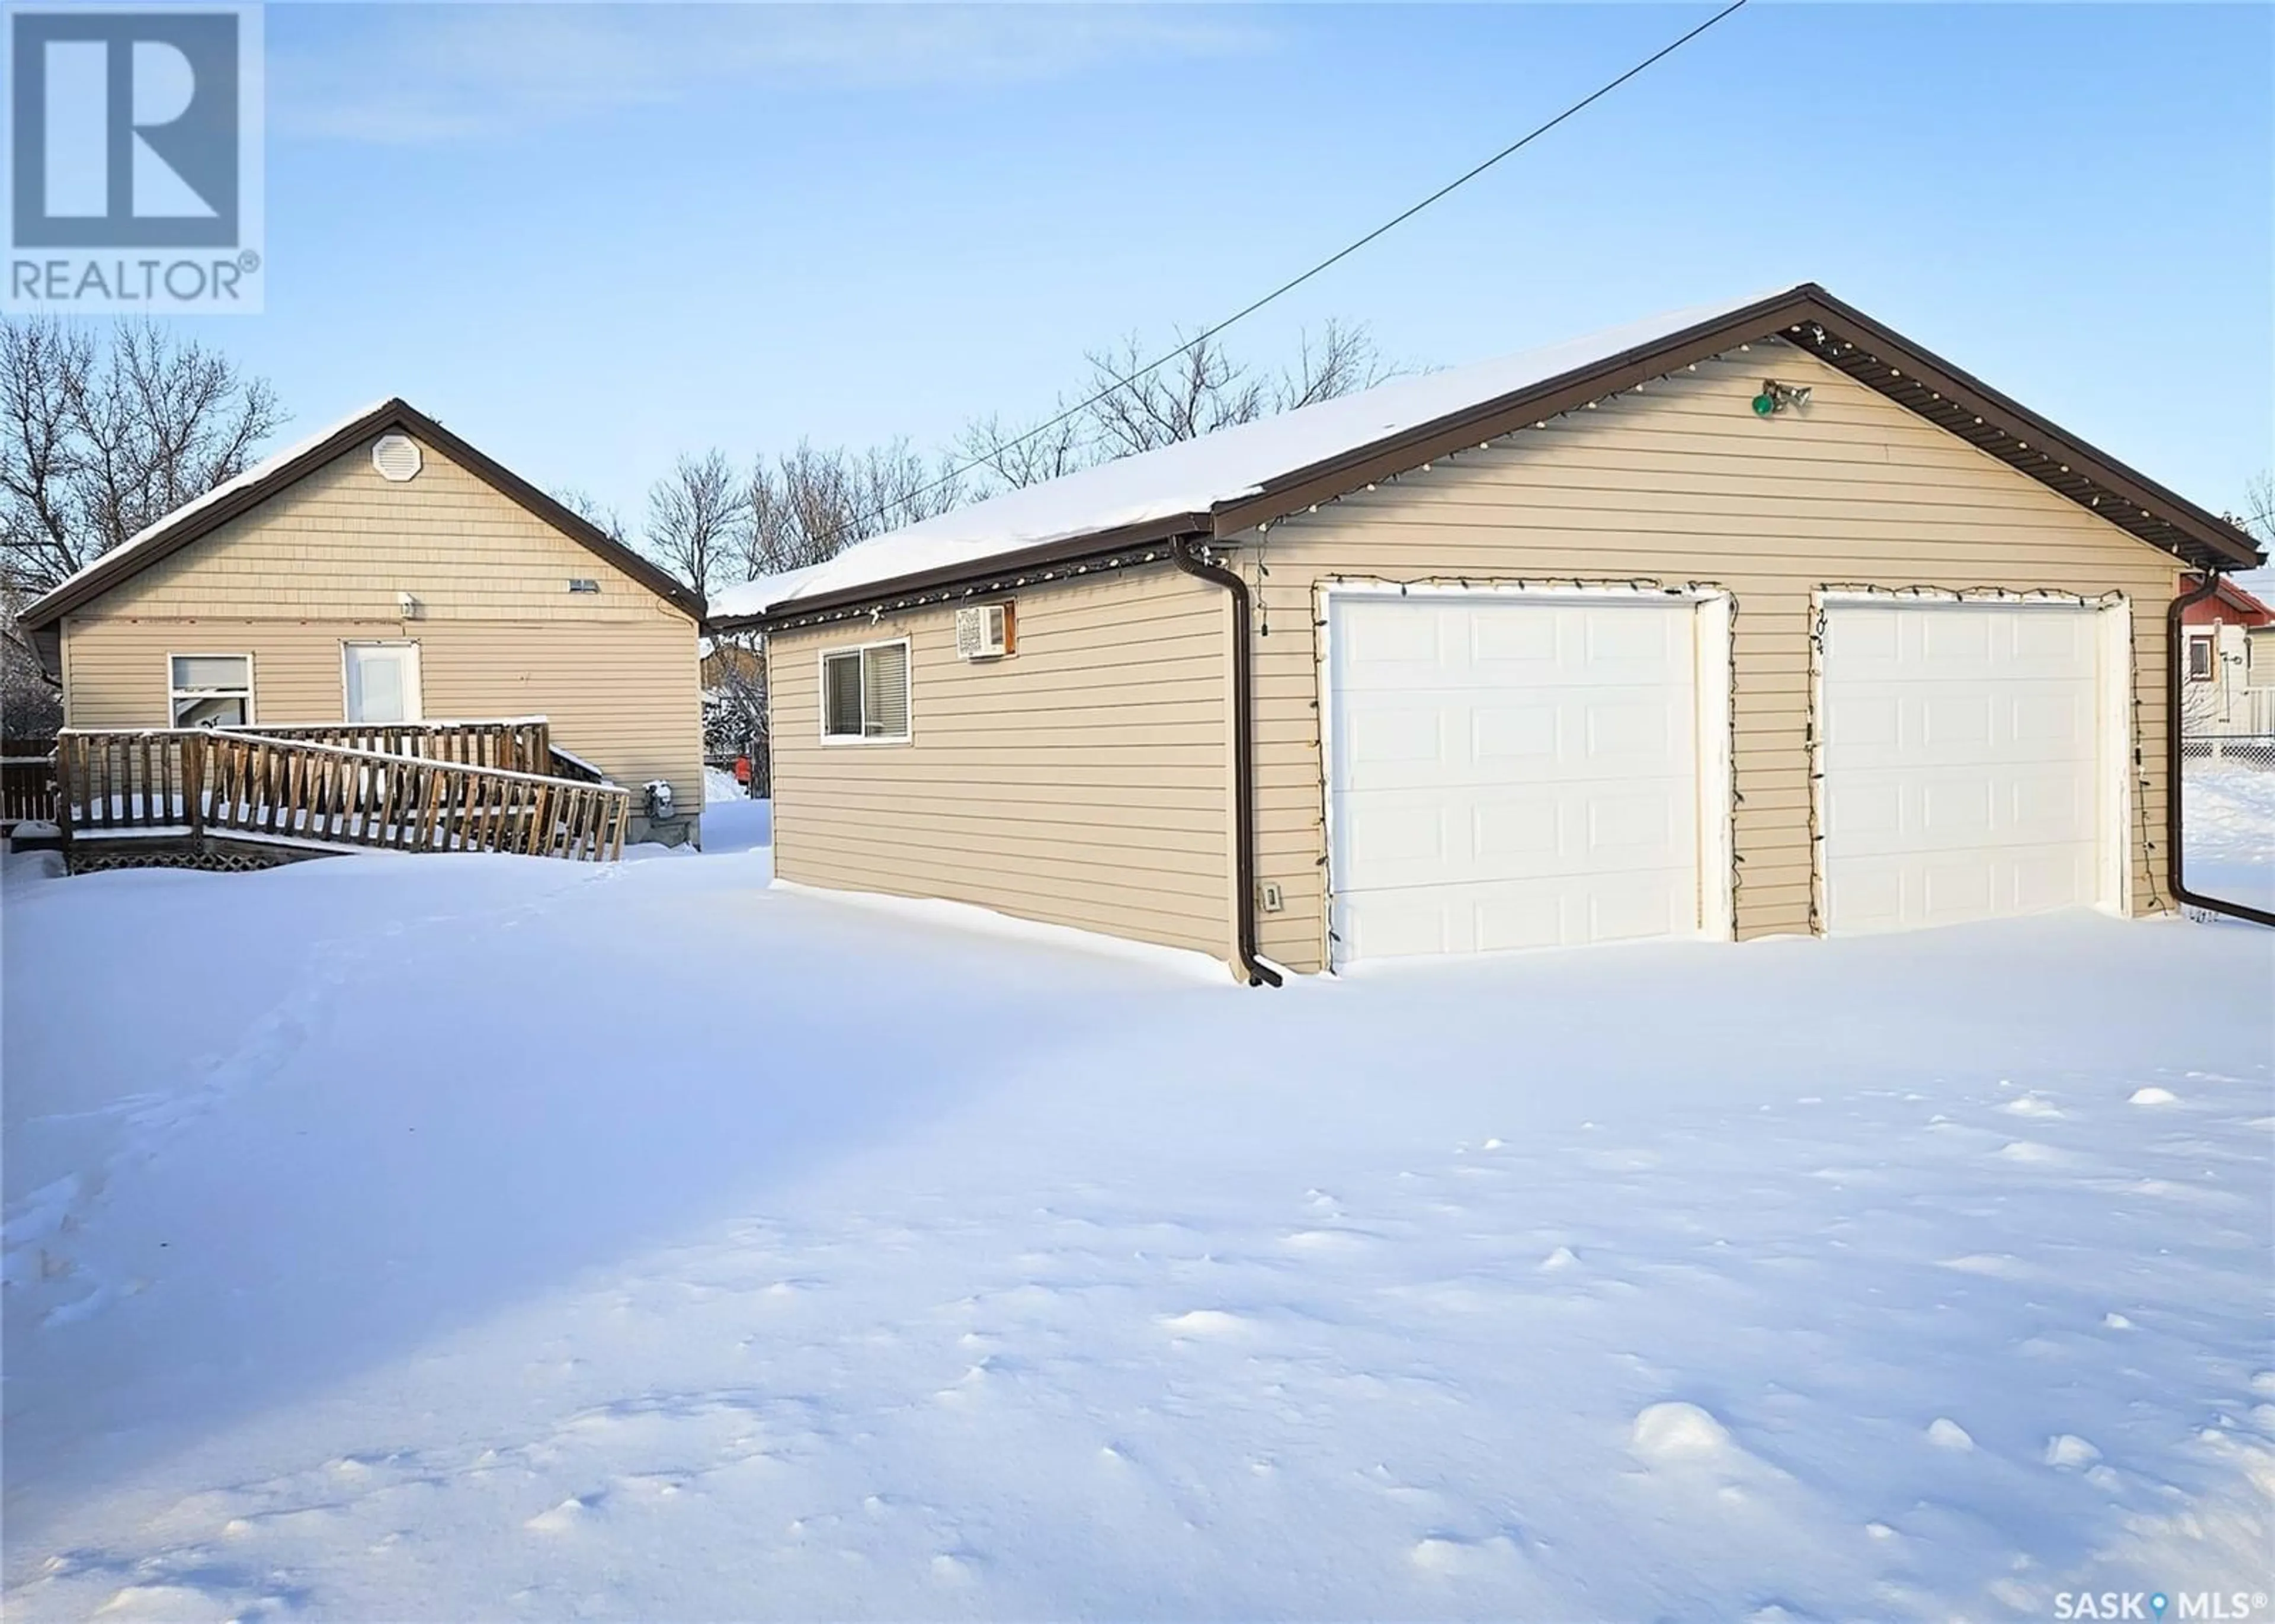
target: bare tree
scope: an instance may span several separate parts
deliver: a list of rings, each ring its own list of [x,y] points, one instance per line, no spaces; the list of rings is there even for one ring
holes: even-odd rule
[[[1187,344],[1168,364],[1140,373],[1149,358],[1146,346],[1133,334],[1115,351],[1090,352],[1088,394],[1097,397],[1085,410],[1100,461],[1148,451],[1266,415],[1272,398],[1266,384],[1213,340],[1205,337]]]
[[[1007,427],[999,415],[973,419],[958,440],[959,458],[928,460],[904,438],[860,449],[822,449],[805,441],[786,455],[756,457],[737,485],[718,451],[681,459],[671,475],[654,487],[643,548],[680,577],[705,588],[820,563],[857,541],[949,511],[974,496],[1036,484],[1101,462],[1351,392],[1391,376],[1364,327],[1330,321],[1318,336],[1304,334],[1294,365],[1270,377],[1256,373],[1208,337],[1187,344],[1168,365],[1139,374],[1151,354],[1135,334],[1117,351],[1090,354],[1091,378],[1079,406],[1058,405],[1032,430]],[[571,488],[556,496],[612,534],[624,533],[615,513]]]
[[[706,661],[706,684],[701,701],[706,758],[729,761],[745,756],[752,763],[752,793],[763,793],[768,752],[768,725],[763,638],[753,631],[719,634],[711,639],[711,658]]]
[[[933,468],[903,439],[858,451],[818,449],[807,442],[770,462],[763,457],[755,459],[746,484],[750,524],[742,563],[746,578],[774,574],[820,563],[854,542],[949,511],[964,500],[963,482],[946,463]]]
[[[43,592],[176,508],[245,471],[256,446],[277,428],[283,416],[270,385],[214,351],[151,324],[120,324],[102,338],[49,317],[0,322],[0,584],[19,596]]]
[[[747,484],[751,526],[745,557],[745,574],[752,578],[801,568],[830,556],[848,542],[839,533],[854,525],[852,483],[843,452],[822,452],[802,441],[795,451],[769,461],[762,455],[753,460]]]
[[[1365,324],[1348,324],[1329,317],[1316,340],[1308,329],[1299,335],[1296,365],[1281,374],[1274,392],[1273,406],[1275,411],[1293,410],[1372,388],[1404,370],[1384,361]]]
[[[966,498],[958,472],[951,460],[944,457],[931,469],[903,437],[850,457],[857,505],[865,523],[864,536],[910,525],[962,506]]]
[[[1067,408],[1062,397],[1045,417],[1031,427],[1006,426],[997,413],[971,421],[959,438],[957,450],[966,464],[974,465],[983,480],[998,489],[1017,489],[1053,480],[1092,465],[1085,413]]]
[[[617,542],[627,543],[628,533],[620,511],[613,506],[604,503],[582,488],[575,487],[556,487],[550,493],[555,500]]]
[[[64,721],[60,691],[47,676],[31,646],[16,627],[12,614],[0,609],[0,737],[11,741],[43,740],[53,736]]]
[[[1069,409],[1062,398],[1031,428],[1007,425],[996,414],[970,421],[958,441],[958,450],[980,473],[981,493],[1023,487],[1093,465],[1370,388],[1402,370],[1384,361],[1366,326],[1330,319],[1319,333],[1303,332],[1293,364],[1268,376],[1234,357],[1216,338],[1206,336],[1184,343],[1167,363],[1147,369],[1155,354],[1138,335],[1129,336],[1116,349],[1090,352],[1081,404]]]
[[[11,737],[44,736],[61,722],[60,701],[15,617],[21,607],[175,509],[245,471],[257,445],[278,427],[283,416],[270,386],[215,351],[150,324],[121,324],[104,333],[49,318],[0,321],[0,723]]]
[[[707,593],[728,574],[751,519],[750,492],[722,452],[714,449],[699,457],[681,456],[671,472],[651,487],[645,549],[658,562],[699,593]]]
[[[2264,546],[2275,549],[2275,471],[2263,470],[2246,481],[2243,510],[2239,520],[2241,525]]]
[[[77,480],[87,458],[74,432],[77,406],[94,365],[93,340],[56,321],[35,320],[0,323],[0,505],[1,575],[11,597],[29,597],[73,572],[101,548],[80,518]]]

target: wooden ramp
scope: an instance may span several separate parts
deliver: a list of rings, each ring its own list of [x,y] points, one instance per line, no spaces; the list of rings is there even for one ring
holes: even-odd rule
[[[65,729],[57,738],[56,821],[72,870],[155,865],[238,868],[362,849],[412,852],[487,851],[601,862],[620,858],[630,818],[630,792],[553,753],[543,720],[497,722],[108,731]]]

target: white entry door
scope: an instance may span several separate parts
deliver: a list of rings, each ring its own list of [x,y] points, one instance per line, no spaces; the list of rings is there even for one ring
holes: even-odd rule
[[[346,720],[351,722],[379,723],[419,721],[423,718],[418,643],[407,641],[351,642],[344,645]]]
[[[2102,614],[2084,606],[1941,602],[1831,604],[1825,610],[1822,674],[1823,868],[1827,931],[1852,933],[1928,926],[2117,900],[2114,776],[2108,757],[2109,640]]]
[[[1478,592],[1405,597],[1330,594],[1328,651],[1332,925],[1334,962],[1698,934],[1712,928],[1701,886],[1701,848],[1721,831],[1702,828],[1702,754],[1719,755],[1727,728],[1701,752],[1698,604],[1685,600],[1612,593],[1533,598]]]

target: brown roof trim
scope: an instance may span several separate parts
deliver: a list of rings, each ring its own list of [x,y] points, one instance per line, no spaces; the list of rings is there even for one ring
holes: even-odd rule
[[[1294,514],[1443,457],[1586,404],[1606,395],[1649,381],[1749,340],[1767,338],[1810,309],[1805,287],[1788,291],[1725,315],[1471,407],[1274,480],[1256,495],[1216,509],[1215,533],[1221,540]]]
[[[400,428],[457,463],[535,517],[626,574],[669,604],[700,621],[702,599],[664,571],[437,422],[396,397],[359,417],[264,475],[185,516],[170,529],[163,519],[157,532],[131,549],[118,548],[81,576],[36,601],[21,616],[21,623],[34,630],[51,623],[255,507],[378,434]]]
[[[786,601],[755,615],[713,617],[706,622],[707,630],[722,632],[744,631],[850,607],[866,605],[971,582],[986,581],[1151,544],[1163,544],[1181,537],[1210,535],[1213,520],[1208,513],[1192,513],[1092,533],[872,584]]]
[[[1256,496],[1217,509],[1214,532],[1221,540],[1364,487],[1366,484],[1650,381],[1749,341],[1779,337],[1808,352],[2150,544],[2198,567],[2252,568],[2262,559],[2249,534],[2114,459],[1809,283],[1738,311],[1275,480]]]
[[[1667,336],[1275,479],[1253,496],[1218,505],[1212,512],[1077,537],[780,606],[773,613],[712,623],[721,631],[760,626],[796,612],[874,602],[915,591],[993,577],[1024,565],[1054,563],[1199,529],[1221,540],[1362,488],[1366,485],[1653,380],[1745,343],[1775,339],[1794,344],[2153,546],[2196,567],[2254,568],[2264,561],[2250,535],[2076,437],[1810,283]]]
[[[1856,379],[2148,542],[2199,567],[2251,569],[2264,562],[2256,540],[2240,527],[2181,496],[1818,288],[1810,287],[1811,302],[1820,307],[1788,339]]]

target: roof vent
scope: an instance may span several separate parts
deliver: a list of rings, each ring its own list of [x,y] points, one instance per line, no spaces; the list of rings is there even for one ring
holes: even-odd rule
[[[372,465],[382,478],[393,482],[407,482],[420,472],[422,462],[421,449],[413,440],[401,434],[388,434],[377,440],[372,449]]]

